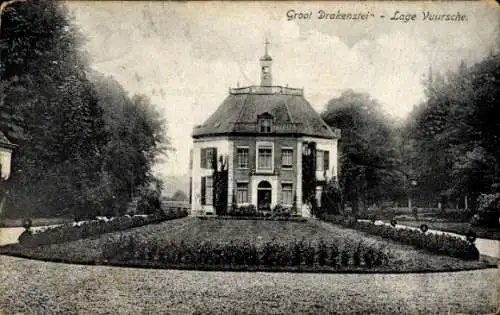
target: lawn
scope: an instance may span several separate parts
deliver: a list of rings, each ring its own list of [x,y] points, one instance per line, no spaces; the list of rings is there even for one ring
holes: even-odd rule
[[[159,270],[61,264],[0,256],[0,313],[11,314],[129,314],[494,314],[498,306],[497,270],[491,269],[449,273],[411,274],[332,274],[241,272],[211,272],[176,270]]]
[[[471,269],[483,268],[487,266],[483,261],[465,261],[455,258],[431,254],[421,250],[415,250],[412,246],[403,245],[375,236],[370,236],[358,231],[315,220],[308,220],[304,222],[283,221],[202,219],[193,217],[189,217],[140,227],[124,231],[105,234],[98,238],[80,240],[30,249],[25,249],[18,245],[0,248],[0,253],[12,254],[49,260],[61,258],[68,262],[95,263],[105,263],[102,250],[111,243],[121,239],[126,235],[144,240],[148,243],[163,243],[167,241],[180,242],[184,240],[188,240],[194,243],[208,241],[216,242],[241,241],[248,241],[262,247],[267,241],[286,242],[303,239],[307,241],[316,242],[320,240],[357,243],[362,240],[368,246],[382,248],[389,253],[390,259],[388,265],[375,268],[370,271],[401,272],[436,271]],[[353,268],[341,271],[356,271],[360,268]]]

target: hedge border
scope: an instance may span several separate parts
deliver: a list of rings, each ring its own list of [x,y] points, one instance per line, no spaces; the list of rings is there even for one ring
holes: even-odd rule
[[[373,235],[389,239],[403,244],[412,246],[417,249],[422,249],[434,254],[443,255],[466,260],[480,260],[480,254],[475,245],[456,237],[443,234],[425,234],[420,231],[406,228],[400,229],[396,229],[392,227],[384,225],[375,225],[374,223],[357,221],[355,218],[348,218],[336,216],[327,216],[323,215],[320,219],[327,222],[340,225]],[[440,240],[444,240],[442,244],[436,243]],[[459,245],[462,249],[453,247]],[[410,234],[412,238],[405,238]],[[438,246],[444,244],[444,246]]]
[[[161,266],[152,264],[142,264],[131,262],[126,263],[113,261],[85,261],[69,260],[54,258],[49,259],[45,258],[34,258],[27,255],[16,253],[1,253],[0,255],[43,262],[62,264],[69,264],[85,266],[93,266],[114,267],[140,269],[175,270],[216,272],[270,272],[275,273],[279,272],[294,273],[309,273],[314,274],[318,273],[329,274],[419,274],[459,272],[497,268],[497,265],[492,263],[485,264],[485,266],[474,266],[463,268],[446,268],[437,270],[433,269],[405,270],[390,270],[375,268],[369,270],[365,268],[356,270],[352,269],[338,269],[297,267],[265,266],[257,266],[260,268],[251,268],[251,266],[221,266],[199,265],[165,265]]]

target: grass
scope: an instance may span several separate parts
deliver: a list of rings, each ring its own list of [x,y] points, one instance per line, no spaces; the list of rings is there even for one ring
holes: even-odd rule
[[[491,269],[452,273],[412,274],[313,274],[246,272],[214,272],[140,269],[60,264],[0,256],[0,311],[9,314],[21,313],[26,314],[244,314],[494,314],[497,308],[498,295],[496,282],[497,270]]]
[[[317,242],[321,239],[328,241],[347,241],[358,242],[362,240],[366,245],[376,247],[385,246],[390,252],[391,259],[388,265],[374,271],[399,272],[439,271],[484,268],[488,265],[480,261],[464,261],[455,258],[430,254],[420,250],[415,250],[410,246],[403,245],[375,236],[370,236],[356,230],[344,228],[316,220],[309,220],[305,222],[283,221],[201,219],[192,217],[185,218],[149,225],[120,232],[105,234],[99,238],[80,240],[65,243],[48,245],[32,249],[25,249],[18,245],[12,245],[0,248],[0,253],[10,254],[28,257],[51,259],[63,258],[70,262],[93,263],[103,263],[103,248],[111,242],[118,240],[125,235],[142,238],[149,242],[176,241],[189,240],[193,242],[213,241],[211,242],[243,241],[248,240],[258,246],[262,246],[268,241],[288,242],[292,240],[303,238],[307,241]]]
[[[398,220],[398,224],[400,224],[415,227],[420,227],[420,225],[425,223],[430,229],[437,230],[459,234],[464,235],[470,230],[473,230],[477,235],[477,237],[487,239],[500,240],[500,229],[496,228],[492,228],[484,227],[474,226],[469,223],[465,222],[443,222],[424,220]]]

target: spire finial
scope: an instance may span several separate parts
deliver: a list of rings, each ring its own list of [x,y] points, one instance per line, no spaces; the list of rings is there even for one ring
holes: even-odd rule
[[[265,46],[265,56],[269,55],[268,54],[268,45],[270,45],[270,43],[266,37],[265,44],[264,42]]]

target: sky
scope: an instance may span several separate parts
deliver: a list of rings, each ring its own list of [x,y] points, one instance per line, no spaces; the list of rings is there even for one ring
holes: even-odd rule
[[[270,40],[269,53],[273,59],[273,84],[305,89],[305,96],[317,111],[321,112],[330,99],[338,96],[347,89],[368,93],[381,104],[386,112],[396,118],[405,118],[415,105],[425,100],[422,82],[430,67],[444,73],[456,69],[462,60],[469,64],[479,61],[497,48],[500,41],[500,9],[490,2],[280,2],[162,2],[67,1],[66,5],[85,38],[83,48],[88,56],[91,68],[113,77],[131,94],[140,93],[148,96],[168,122],[168,134],[175,151],[169,153],[167,161],[154,167],[159,175],[184,175],[188,173],[189,150],[192,146],[191,131],[194,126],[203,122],[227,97],[229,87],[260,84],[259,59],[264,53],[264,40]],[[328,13],[360,13],[369,15],[366,20],[318,19],[320,9]],[[439,21],[422,21],[423,13],[428,12],[438,14],[459,14],[467,16],[463,22]],[[287,19],[289,10],[312,14],[310,19]],[[415,21],[389,20],[397,10],[402,15],[415,14]]]

